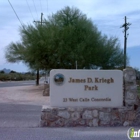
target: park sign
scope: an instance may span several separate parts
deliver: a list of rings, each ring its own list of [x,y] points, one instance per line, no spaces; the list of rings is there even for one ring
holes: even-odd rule
[[[59,69],[55,69],[50,71],[50,100],[51,106],[56,107],[121,107],[123,104],[123,75],[122,71],[118,70],[69,70]]]

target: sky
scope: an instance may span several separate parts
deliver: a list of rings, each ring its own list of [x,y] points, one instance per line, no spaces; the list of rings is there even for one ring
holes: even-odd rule
[[[43,13],[43,18],[46,18],[53,13],[55,13],[60,10],[67,6],[74,7],[78,8],[80,10],[89,17],[101,32],[109,37],[113,36],[118,38],[120,42],[122,50],[124,46],[124,37],[123,28],[119,28],[124,24],[124,17],[127,16],[127,22],[131,23],[127,32],[128,36],[127,37],[127,53],[129,57],[129,66],[136,67],[140,69],[140,40],[140,0],[19,0],[0,0],[0,70],[4,68],[13,70],[19,72],[25,72],[30,70],[26,65],[21,62],[19,63],[10,63],[6,61],[5,56],[5,52],[6,48],[11,42],[15,42],[20,41],[19,27],[23,24],[33,24],[33,21],[39,21],[42,13]],[[14,9],[13,11],[12,6]],[[16,13],[15,15],[14,10]]]

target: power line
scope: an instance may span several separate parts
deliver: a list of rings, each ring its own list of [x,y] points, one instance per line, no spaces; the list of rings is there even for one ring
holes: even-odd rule
[[[34,5],[34,7],[38,18],[38,16],[37,11],[34,0],[32,0]]]
[[[11,0],[8,0],[9,3],[14,12],[20,23],[23,28],[23,25],[21,21],[13,7],[10,1]]]
[[[48,12],[48,0],[47,1],[47,14]]]
[[[45,12],[46,10],[47,8],[47,15],[46,12],[45,13],[46,16],[48,16],[48,10],[49,12],[48,4],[49,6],[48,1],[49,0],[45,0],[45,4],[46,2],[45,6]]]
[[[40,1],[41,12],[43,12],[42,9],[42,4],[41,0]]]
[[[34,19],[34,17],[31,11],[28,1],[26,0],[26,2],[28,6],[28,8],[30,12],[33,19]]]
[[[117,29],[115,34],[113,34],[117,37],[119,37],[121,32],[119,28],[119,26],[117,26]]]
[[[47,8],[47,14],[48,12],[48,0],[46,0]]]

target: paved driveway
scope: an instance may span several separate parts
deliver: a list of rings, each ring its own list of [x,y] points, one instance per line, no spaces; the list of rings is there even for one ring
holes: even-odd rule
[[[27,81],[10,81],[4,82],[0,81],[0,88],[5,87],[9,87],[22,86],[26,86],[35,85],[35,80],[29,80]],[[41,82],[42,82],[42,81],[41,80]]]

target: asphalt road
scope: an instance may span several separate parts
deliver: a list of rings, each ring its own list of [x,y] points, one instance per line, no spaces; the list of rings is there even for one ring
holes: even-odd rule
[[[41,114],[41,106],[33,105],[26,105],[16,104],[12,104],[0,103],[0,127],[29,127],[27,128],[33,127],[37,127],[39,126],[39,122]]]
[[[8,87],[21,86],[26,86],[35,85],[35,83],[36,85],[35,80],[30,80],[28,81],[12,81],[4,82],[0,82],[0,88],[3,87]]]
[[[97,127],[99,128],[11,128],[13,129],[7,128],[0,128],[0,140],[128,140],[126,133],[127,133],[127,128],[101,128]],[[137,138],[133,138],[135,139],[137,140]]]

